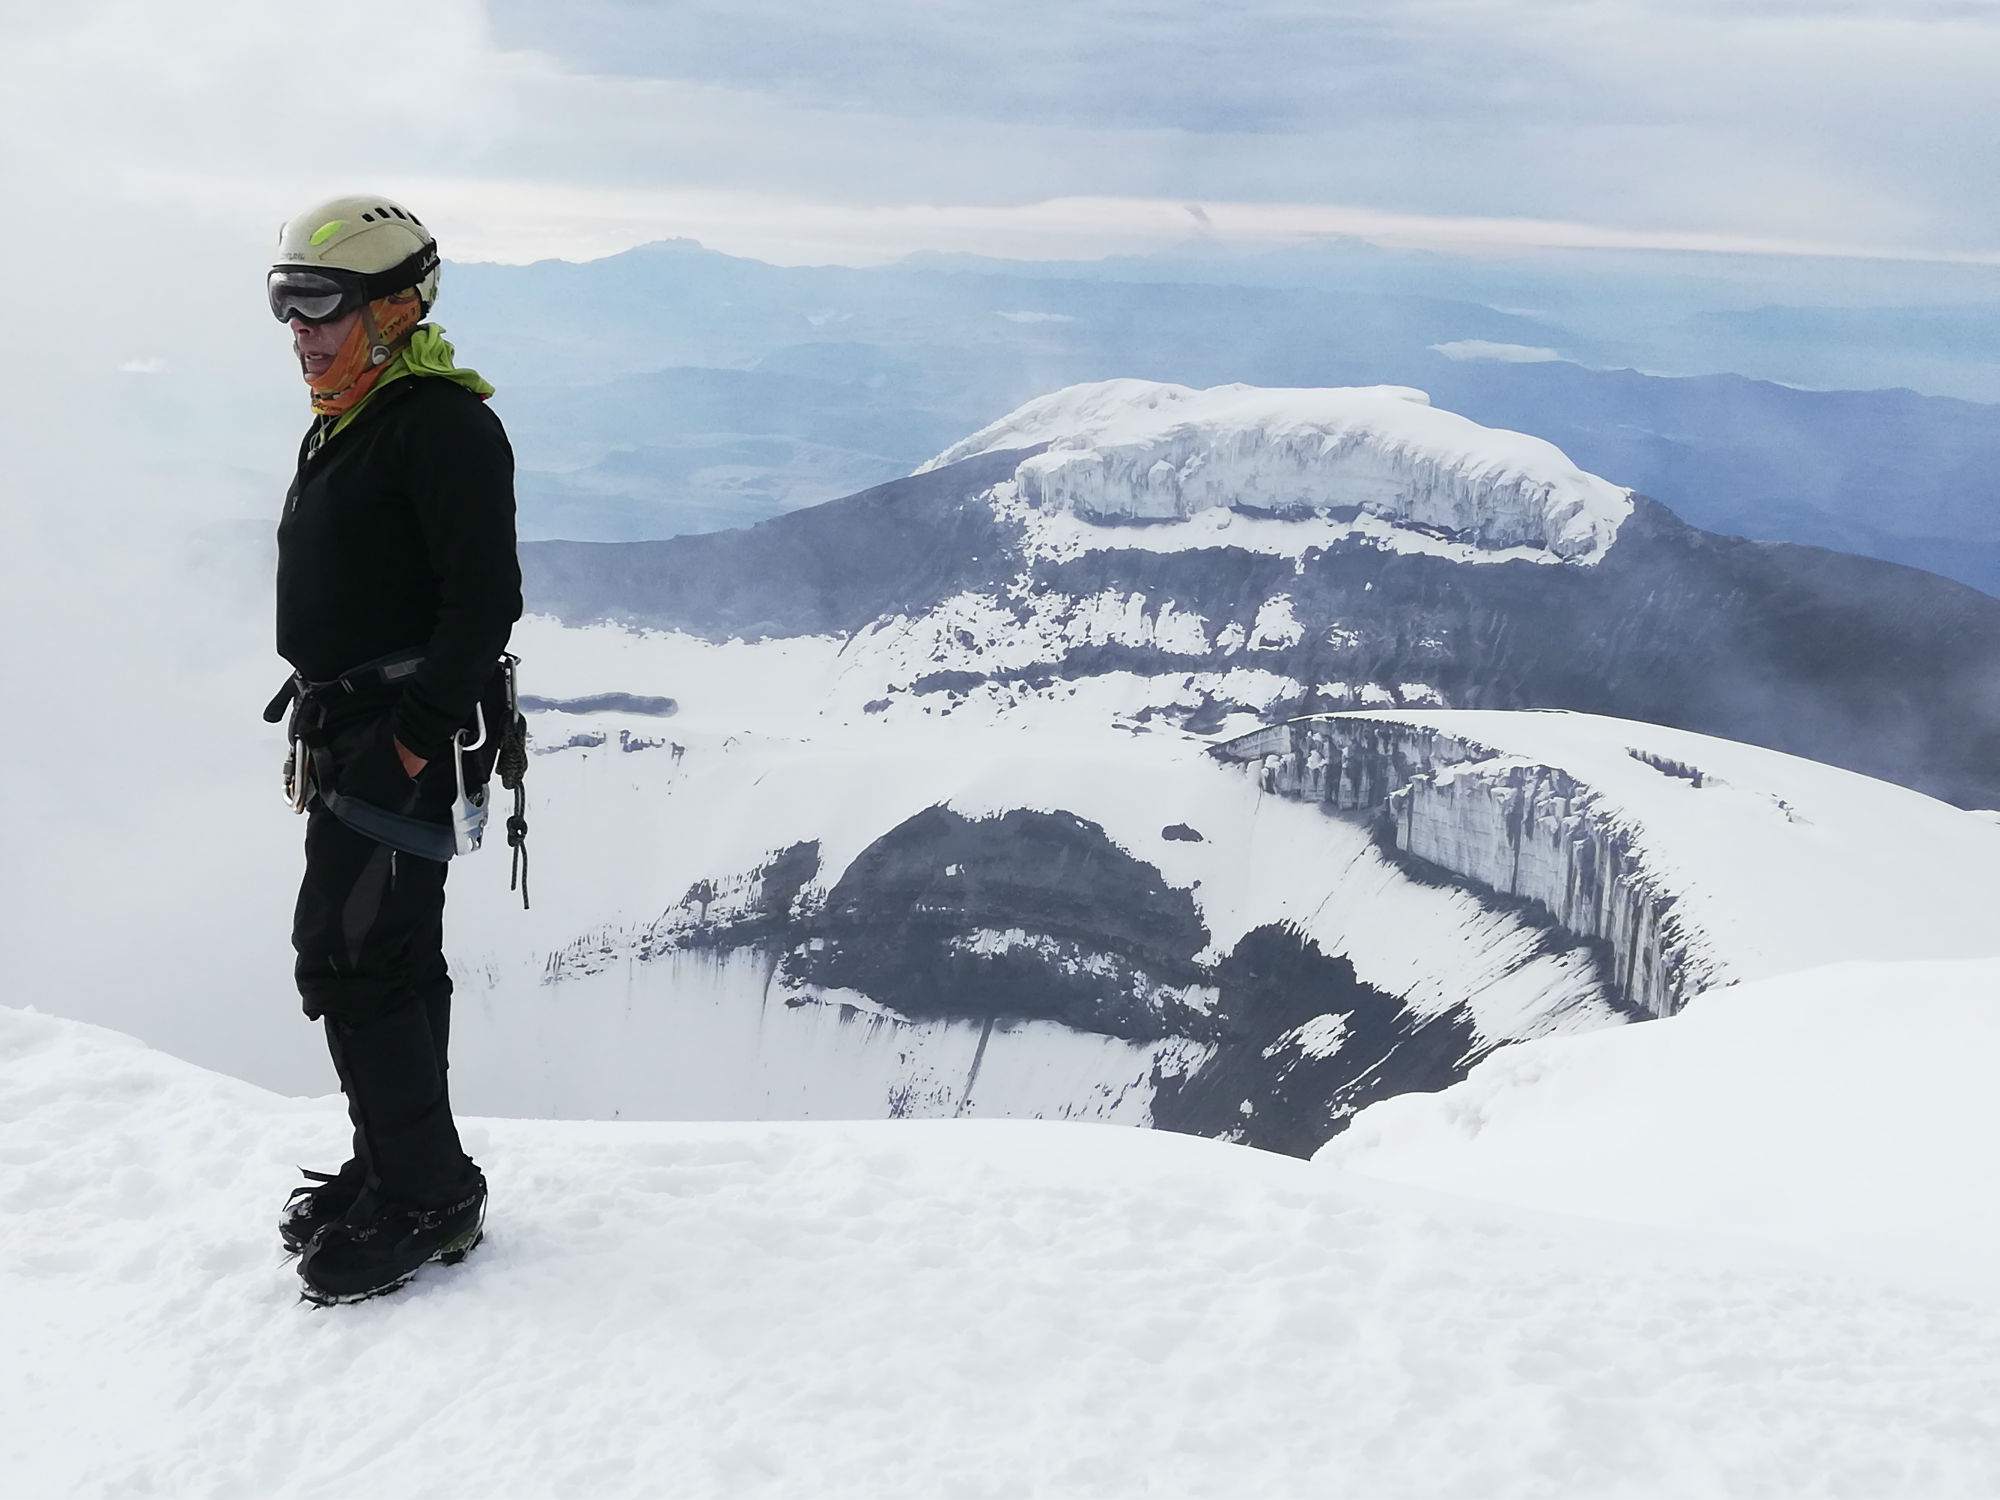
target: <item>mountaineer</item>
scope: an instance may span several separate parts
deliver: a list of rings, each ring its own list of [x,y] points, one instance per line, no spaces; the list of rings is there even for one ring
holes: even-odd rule
[[[285,225],[267,284],[271,312],[290,329],[314,413],[278,525],[277,648],[295,673],[265,714],[273,723],[292,707],[288,792],[307,820],[304,871],[294,918],[297,983],[307,1017],[321,1022],[353,1125],[352,1157],[334,1174],[312,1172],[286,1203],[279,1230],[311,1302],[354,1302],[402,1286],[427,1262],[460,1260],[482,1236],[487,1183],[460,1143],[447,1091],[451,982],[441,944],[447,860],[477,843],[487,777],[516,725],[507,642],[523,607],[515,531],[512,452],[483,378],[457,365],[441,330],[424,322],[437,296],[440,268],[436,239],[411,211],[384,196],[334,199],[308,209]]]

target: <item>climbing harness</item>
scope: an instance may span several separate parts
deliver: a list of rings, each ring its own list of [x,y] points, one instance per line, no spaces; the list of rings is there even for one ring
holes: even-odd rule
[[[285,796],[295,812],[305,813],[315,798],[344,823],[394,849],[440,861],[480,849],[490,808],[490,779],[513,793],[513,806],[505,824],[511,855],[509,890],[519,889],[525,910],[529,907],[525,778],[528,763],[527,726],[519,705],[517,657],[504,653],[498,661],[502,691],[497,735],[484,702],[475,705],[473,723],[455,732],[451,741],[455,792],[448,826],[387,811],[354,797],[341,795],[335,784],[327,746],[311,737],[300,710],[345,696],[387,697],[423,664],[421,652],[401,652],[369,662],[327,682],[313,682],[295,674],[272,699],[263,716],[276,724],[294,704],[284,771]],[[496,745],[488,778],[468,771],[467,758],[490,744]]]

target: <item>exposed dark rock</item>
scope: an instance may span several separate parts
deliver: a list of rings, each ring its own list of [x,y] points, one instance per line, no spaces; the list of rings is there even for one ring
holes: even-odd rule
[[[822,900],[809,886],[820,865],[817,845],[793,845],[745,877],[699,883],[653,928],[638,957],[658,957],[675,948],[759,948],[775,956],[796,1004],[812,991],[853,991],[908,1017],[970,1020],[993,1026],[1038,1019],[1139,1042],[1181,1037],[1214,1050],[1189,1072],[1155,1079],[1154,1121],[1159,1127],[1238,1140],[1273,1150],[1308,1156],[1366,1103],[1404,1090],[1441,1088],[1463,1076],[1473,1036],[1463,1015],[1415,1018],[1399,998],[1361,982],[1347,958],[1327,955],[1289,926],[1256,928],[1213,966],[1196,960],[1210,940],[1188,892],[1167,885],[1157,869],[1116,846],[1097,825],[1070,815],[1021,810],[978,820],[936,806],[904,822],[867,848]]]
[[[1466,1075],[1475,1041],[1469,1021],[1456,1011],[1419,1019],[1399,998],[1358,980],[1349,959],[1328,955],[1290,925],[1273,924],[1248,932],[1218,967],[1220,1046],[1208,1062],[1188,1075],[1159,1077],[1152,1115],[1159,1128],[1230,1139],[1270,1150],[1309,1156],[1368,1104],[1403,1092],[1440,1090]]]
[[[1205,842],[1201,833],[1185,823],[1177,823],[1162,828],[1162,838],[1169,841],[1198,842]]]
[[[902,823],[863,851],[828,894],[810,941],[787,955],[787,976],[818,986],[859,990],[907,1015],[1057,1019],[1078,1029],[1135,1037],[1183,1034],[1195,1018],[1177,992],[1206,978],[1193,959],[1208,939],[1188,893],[1168,886],[1156,870],[1115,845],[1098,826],[1069,814],[1014,810],[996,818],[973,820],[936,806]]]
[[[704,879],[693,883],[678,905],[649,927],[637,946],[637,956],[645,960],[679,948],[781,947],[800,924],[811,920],[813,904],[809,887],[819,871],[821,854],[817,840],[799,842],[773,853],[764,863],[747,873],[720,880]]]

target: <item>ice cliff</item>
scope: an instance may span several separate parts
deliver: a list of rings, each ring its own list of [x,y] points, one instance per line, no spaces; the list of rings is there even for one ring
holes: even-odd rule
[[[1044,513],[1069,514],[1094,522],[1179,521],[1219,506],[1254,513],[1377,518],[1422,536],[1442,536],[1489,553],[1525,549],[1568,561],[1593,561],[1611,544],[1632,509],[1631,493],[1577,468],[1556,447],[1540,439],[1491,428],[1433,407],[1423,392],[1407,388],[1267,389],[1234,384],[1203,390],[1127,378],[1070,387],[1029,403],[938,456],[928,470],[988,452],[1040,448],[1019,462],[1014,478],[1021,498]]]
[[[1394,852],[1473,889],[1527,904],[1563,933],[1599,944],[1610,991],[1640,1016],[1671,1015],[1704,989],[1839,960],[1983,955],[1995,946],[1986,912],[2000,832],[1976,816],[1883,782],[1759,748],[1650,725],[1583,715],[1442,711],[1317,715],[1257,730],[1217,747],[1223,759],[1255,763],[1265,791],[1371,819]]]

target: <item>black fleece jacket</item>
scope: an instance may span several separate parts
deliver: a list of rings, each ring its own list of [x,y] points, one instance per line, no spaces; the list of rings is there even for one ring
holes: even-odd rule
[[[278,529],[277,648],[309,681],[325,681],[390,653],[421,649],[426,658],[395,701],[391,723],[396,737],[420,758],[439,759],[457,728],[467,723],[523,608],[516,546],[512,451],[500,421],[477,396],[450,380],[412,375],[382,388],[345,429],[311,455],[308,434]]]

